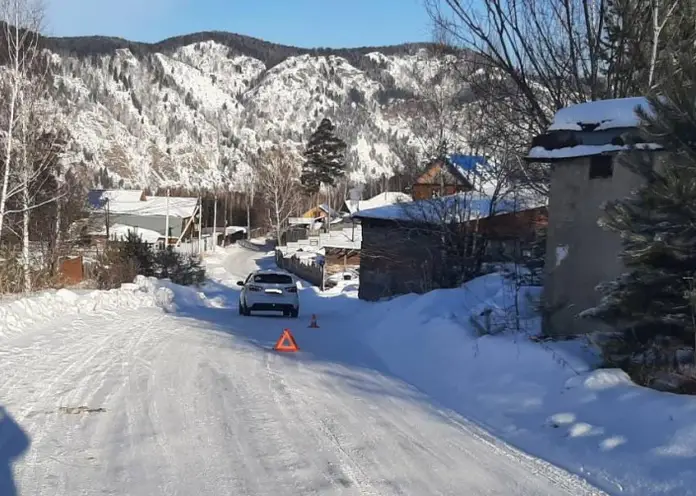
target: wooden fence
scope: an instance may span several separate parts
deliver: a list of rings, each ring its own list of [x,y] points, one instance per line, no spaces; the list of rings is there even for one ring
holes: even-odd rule
[[[275,260],[278,267],[294,274],[304,280],[322,289],[323,291],[324,281],[324,271],[323,267],[313,262],[303,262],[297,258],[284,257],[282,251],[276,249],[275,256]]]

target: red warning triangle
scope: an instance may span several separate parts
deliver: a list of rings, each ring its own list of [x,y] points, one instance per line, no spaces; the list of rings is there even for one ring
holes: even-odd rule
[[[279,339],[274,347],[274,350],[284,352],[296,352],[300,350],[294,338],[289,329],[284,329],[283,333]]]

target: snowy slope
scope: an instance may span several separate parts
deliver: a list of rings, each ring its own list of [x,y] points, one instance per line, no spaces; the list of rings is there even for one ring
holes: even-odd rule
[[[445,407],[456,411],[533,456],[538,456],[581,476],[610,494],[623,495],[696,495],[696,473],[693,469],[694,450],[692,442],[696,426],[693,415],[696,404],[694,397],[662,393],[634,385],[622,370],[592,369],[598,358],[581,342],[535,343],[528,339],[539,331],[540,321],[528,307],[535,298],[531,288],[519,294],[520,320],[515,317],[515,291],[513,285],[496,274],[474,280],[460,289],[435,291],[422,296],[408,295],[383,303],[367,304],[359,311],[370,325],[355,325],[356,329],[365,329],[365,340],[382,360],[386,370],[417,388]],[[506,333],[478,337],[477,327],[485,328],[487,310],[491,315],[491,328],[495,332],[507,329]]]
[[[438,77],[447,61],[432,58],[424,49],[407,49],[387,55],[379,52],[349,56],[309,54],[289,55],[273,66],[212,39],[167,48],[140,50],[128,46],[114,50],[95,51],[89,56],[54,47],[52,58],[56,73],[53,96],[66,114],[72,138],[66,160],[70,166],[85,170],[98,181],[108,176],[113,185],[154,187],[170,184],[192,189],[228,184],[234,189],[249,166],[249,153],[276,143],[299,149],[325,115],[337,123],[337,132],[347,141],[351,180],[359,183],[393,173],[402,166],[397,149],[409,146],[422,156],[425,140],[414,117],[414,98],[431,98],[433,89],[455,96],[455,79]],[[452,137],[453,146],[466,144]]]
[[[123,308],[117,312],[101,309],[75,314],[66,307],[64,316],[30,327],[24,333],[0,338],[0,349],[7,350],[0,363],[0,495],[62,495],[106,493],[120,495],[334,495],[602,495],[578,478],[514,449],[452,411],[435,405],[431,398],[387,372],[377,354],[362,342],[354,312],[361,303],[345,294],[323,299],[309,290],[303,290],[304,312],[318,312],[322,329],[308,329],[297,320],[261,317],[242,318],[236,312],[237,289],[213,281],[201,291],[172,286],[174,306],[167,312],[148,304]],[[234,253],[210,266],[217,279],[226,282],[256,266],[266,264],[262,253]],[[269,350],[282,329],[291,325],[302,350],[296,355],[282,355]]]

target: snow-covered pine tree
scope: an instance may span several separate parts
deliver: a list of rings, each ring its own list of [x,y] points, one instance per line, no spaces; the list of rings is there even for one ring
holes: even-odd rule
[[[586,316],[597,317],[611,325],[617,332],[604,346],[605,359],[633,373],[637,380],[648,383],[661,371],[675,369],[679,349],[694,346],[694,330],[689,302],[689,278],[696,275],[696,106],[696,63],[683,56],[675,71],[680,73],[680,82],[662,86],[662,96],[649,98],[650,109],[638,111],[641,118],[641,140],[656,144],[665,149],[657,154],[640,151],[639,144],[617,158],[618,162],[643,178],[644,184],[632,197],[608,203],[601,221],[604,227],[620,234],[623,242],[621,257],[628,272],[599,288],[604,298],[599,306],[582,314]]]
[[[346,169],[345,153],[346,149],[346,143],[334,134],[335,127],[329,119],[324,118],[317,129],[309,139],[304,155],[305,161],[302,167],[301,182],[307,192],[311,194],[317,194],[322,184],[332,187],[345,175]]]

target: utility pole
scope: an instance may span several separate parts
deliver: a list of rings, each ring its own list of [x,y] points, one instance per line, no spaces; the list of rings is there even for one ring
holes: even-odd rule
[[[165,227],[165,249],[167,249],[169,245],[170,227],[170,219],[169,215],[170,209],[169,211],[170,203],[169,199],[170,197],[170,190],[168,187],[166,190],[166,204]]]
[[[169,215],[170,211],[170,189],[171,188],[167,187],[166,192],[166,207],[165,230],[165,249],[169,248],[170,238],[170,219]],[[171,148],[168,148],[167,151],[168,161],[170,166],[173,166],[172,161],[171,152]]]
[[[226,186],[226,182],[224,178],[227,177],[223,170],[222,152],[221,133],[221,121],[222,117],[221,113],[221,109],[218,109],[217,115],[216,126],[217,141],[218,161],[217,165],[218,171],[221,175],[222,183]],[[218,197],[217,193],[218,189],[216,184],[213,189],[214,193],[214,207],[213,230],[213,234],[212,238],[213,242],[212,251],[215,252],[217,245],[217,215]],[[225,211],[225,223],[224,227],[226,233],[227,217],[227,211]],[[225,210],[227,207],[227,200],[225,200]]]
[[[200,191],[199,192],[198,201],[199,205],[199,209],[198,230],[198,251],[199,255],[202,254],[203,249],[202,242],[202,222],[203,210],[202,197]]]
[[[110,218],[109,203],[109,199],[107,196],[106,201],[105,219],[106,235],[106,240],[107,244],[108,244],[110,237]]]
[[[216,251],[217,239],[217,209],[218,201],[217,194],[215,194],[214,201],[214,206],[213,229],[213,236],[212,241],[213,239],[212,251],[214,252]]]

